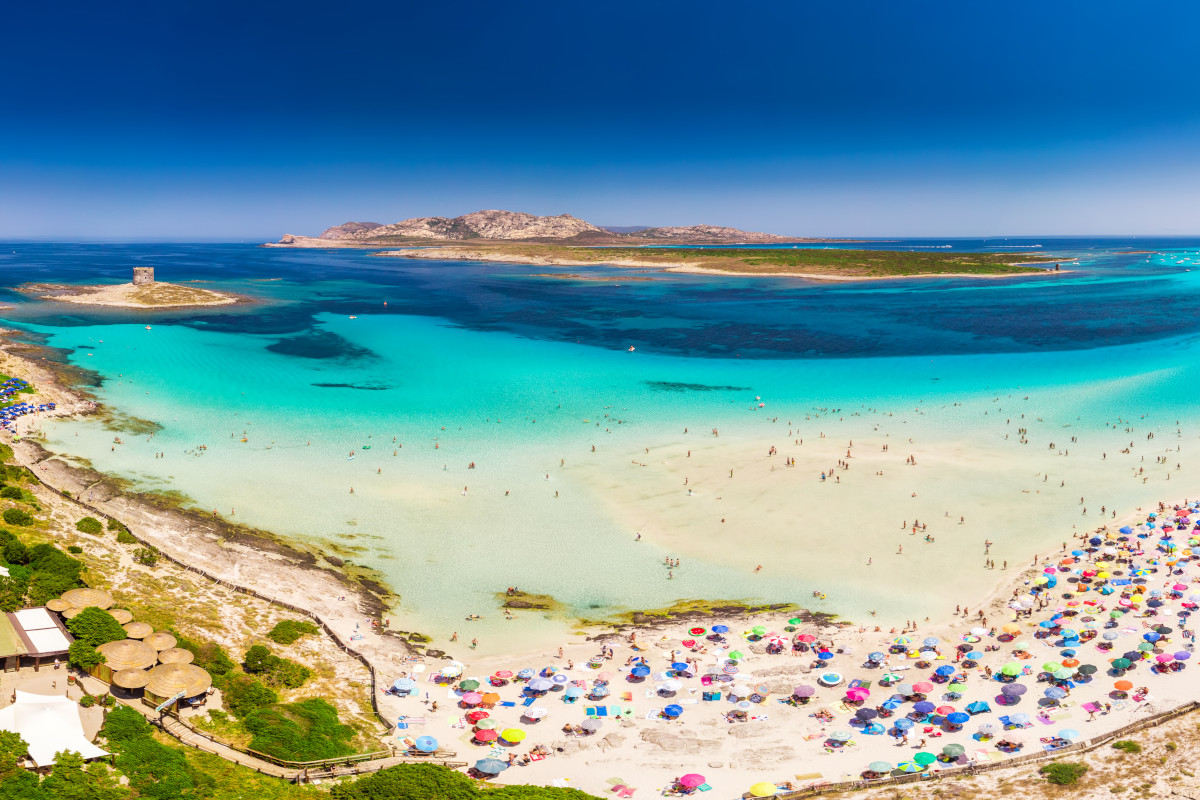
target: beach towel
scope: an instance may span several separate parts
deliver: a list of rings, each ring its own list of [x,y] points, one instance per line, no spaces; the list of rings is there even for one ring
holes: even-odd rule
[[[538,753],[530,753],[529,756],[532,761],[539,761],[544,759],[545,755]]]
[[[498,704],[503,707],[515,707],[517,703],[510,701],[503,701]]]
[[[536,701],[537,697],[530,696],[525,699],[522,705],[526,707],[530,706]]]
[[[1082,705],[1081,708],[1085,711],[1090,712],[1099,712],[1101,707],[1096,704],[1097,703],[1089,702]]]
[[[588,717],[603,717],[608,716],[608,710],[606,706],[594,706],[586,708],[585,712]]]
[[[632,702],[633,698],[632,692],[622,692],[621,699],[626,702]]]
[[[698,789],[699,791],[704,792],[710,791],[713,788],[709,784],[705,783],[699,786]]]

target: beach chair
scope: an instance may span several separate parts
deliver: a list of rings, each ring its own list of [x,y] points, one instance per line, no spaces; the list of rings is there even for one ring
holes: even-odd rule
[[[537,698],[532,696],[526,698],[522,704],[522,706],[528,707],[533,705]]]

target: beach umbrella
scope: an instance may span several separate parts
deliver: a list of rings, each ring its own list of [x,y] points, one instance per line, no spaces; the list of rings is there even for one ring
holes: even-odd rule
[[[983,701],[975,701],[966,706],[966,711],[972,715],[989,712],[991,710],[989,704]]]
[[[915,761],[902,761],[897,764],[897,769],[903,772],[907,772],[909,773],[922,771],[923,767]]]
[[[869,690],[864,687],[853,687],[846,690],[846,697],[850,700],[856,702],[860,702],[866,699],[870,694]]]
[[[882,662],[886,657],[884,653],[878,652],[873,652],[868,655],[868,659],[872,662]]]
[[[493,758],[488,758],[477,761],[474,768],[477,771],[484,774],[496,775],[508,768],[508,766],[504,761]]]
[[[1066,692],[1064,689],[1057,687],[1050,687],[1044,691],[1044,695],[1048,698],[1054,700],[1058,700],[1066,697]]]
[[[922,643],[923,647],[929,648],[936,647],[940,643],[940,639],[936,637],[926,637]]]
[[[872,762],[868,765],[868,769],[873,772],[883,774],[891,771],[894,768],[890,762],[876,761],[877,762]]]
[[[828,672],[823,674],[819,677],[819,681],[825,685],[832,686],[839,684],[843,679],[840,673]]]
[[[863,728],[863,732],[868,735],[882,735],[885,731],[884,726],[876,722],[869,723]]]
[[[711,630],[715,633],[725,633],[729,630],[728,626],[719,624],[711,627]]]
[[[915,693],[912,684],[902,683],[896,687],[896,692],[903,696],[909,696]]]
[[[416,688],[416,681],[410,678],[404,677],[395,680],[393,684],[393,688],[398,691],[402,691],[409,692]]]
[[[650,675],[651,670],[648,666],[639,664],[633,667],[630,672],[633,677],[644,678]]]
[[[927,693],[933,691],[933,684],[928,682],[918,682],[913,685],[913,689],[918,693]]]
[[[474,735],[474,739],[481,742],[488,742],[495,741],[499,738],[499,734],[495,730],[489,729],[480,729],[475,731]]]
[[[1143,642],[1138,645],[1139,654],[1143,652],[1152,652],[1155,648],[1155,644],[1147,642]]]
[[[460,697],[460,701],[465,705],[478,705],[482,703],[482,697],[479,693],[473,692],[469,692],[464,694]]]
[[[901,731],[910,729],[914,726],[914,722],[907,718],[901,718],[895,721],[894,726]]]
[[[778,787],[775,783],[763,781],[753,784],[750,788],[749,793],[756,797],[766,797],[774,795],[779,791]]]
[[[966,658],[970,660],[974,660],[977,661],[983,658],[984,654],[980,651],[974,650],[967,653]]]
[[[810,697],[814,695],[816,691],[814,687],[807,685],[797,685],[793,691],[793,696],[798,697]]]
[[[756,636],[762,636],[766,634],[766,630],[765,627],[759,626],[755,626],[751,628],[750,634]]]
[[[434,737],[428,736],[421,736],[416,739],[415,744],[416,749],[425,752],[435,752],[438,748],[438,741]]]
[[[911,643],[912,639],[906,636],[901,636],[892,640],[892,643],[898,645],[906,645]]]
[[[531,691],[540,692],[548,691],[553,688],[554,684],[551,680],[544,678],[534,678],[528,682],[528,687]]]
[[[475,723],[488,718],[490,715],[488,711],[482,710],[474,710],[467,713],[464,717],[470,722]]]
[[[1116,658],[1111,663],[1112,667],[1117,670],[1122,670],[1126,669],[1130,666],[1131,662],[1128,658]]]
[[[500,670],[495,673],[494,677],[503,680],[509,679],[513,677],[513,672],[509,670]]]
[[[927,701],[921,701],[916,703],[915,703],[913,707],[916,712],[924,714],[932,713],[936,707],[934,703]]]
[[[697,788],[705,783],[705,779],[703,775],[695,773],[689,773],[682,776],[678,779],[678,783],[685,788]]]
[[[1174,654],[1174,658],[1177,660],[1182,661],[1188,660],[1191,656],[1190,652],[1184,651],[1179,651]]]
[[[1072,729],[1063,729],[1059,731],[1059,737],[1072,741],[1080,738],[1080,734],[1079,731]]]
[[[670,692],[677,692],[682,686],[682,682],[675,680],[665,680],[659,686],[659,691]]]
[[[815,641],[816,637],[811,634],[801,634],[796,637],[796,641],[803,643],[809,644]]]
[[[690,665],[684,662],[673,662],[671,665],[671,669],[677,672],[690,670]]]
[[[951,724],[960,725],[970,720],[970,715],[963,712],[954,712],[947,715],[946,720]]]
[[[1042,670],[1046,672],[1052,673],[1060,669],[1062,665],[1057,662],[1047,662],[1042,665]]]
[[[952,706],[947,705],[943,705],[936,708],[936,713],[943,716],[956,712]]]
[[[1020,625],[1015,623],[1007,623],[1001,627],[1001,631],[1011,635],[1015,635],[1019,633],[1021,629]]]
[[[554,685],[564,685],[570,681],[570,677],[564,673],[560,673],[553,675],[550,679]]]
[[[538,720],[546,716],[548,712],[546,708],[535,706],[524,710],[522,714],[523,717],[533,720]]]
[[[607,696],[610,692],[607,686],[600,685],[592,687],[590,694],[594,697],[602,697]]]
[[[834,656],[833,652],[827,651],[819,651],[817,654],[819,658],[826,661],[831,660]]]
[[[473,679],[461,681],[459,687],[460,690],[466,692],[473,692],[480,687],[480,681]]]
[[[475,722],[475,727],[479,730],[494,730],[499,724],[497,721],[489,718],[490,719],[481,719]]]
[[[856,711],[856,716],[859,720],[868,721],[872,720],[878,717],[878,713],[875,709],[867,708],[863,708]]]
[[[1016,676],[1022,674],[1023,668],[1021,664],[1017,662],[1010,662],[1003,665],[1000,670],[1003,675],[1010,676]]]
[[[937,758],[934,754],[926,752],[917,752],[913,757],[913,761],[923,766],[927,766],[937,761]]]
[[[501,733],[501,737],[504,741],[512,743],[517,743],[522,741],[526,738],[526,734],[524,730],[513,728],[508,728]]]
[[[959,694],[965,690],[966,688],[965,684],[956,682],[952,682],[947,687],[947,694]]]
[[[582,696],[585,694],[585,690],[580,687],[571,686],[566,688],[563,695],[568,698],[577,698]]]
[[[1014,724],[1023,726],[1029,722],[1030,718],[1028,714],[1022,713],[1016,713],[1011,715],[1010,714],[1010,719]]]
[[[602,723],[602,720],[595,718],[588,718],[581,723],[580,727],[586,731],[593,732],[601,727]]]
[[[1164,653],[1156,656],[1156,661],[1161,664],[1167,663],[1173,660],[1173,656],[1170,654]]]
[[[829,736],[829,738],[835,741],[849,741],[852,737],[852,732],[843,730],[839,730],[832,732]]]
[[[957,669],[951,665],[944,665],[939,667],[935,670],[935,674],[945,677],[952,675]]]
[[[1091,675],[1097,672],[1097,667],[1090,664],[1081,664],[1076,670],[1077,673],[1086,676]]]
[[[1114,683],[1114,687],[1119,691],[1128,691],[1133,688],[1132,682],[1127,680],[1119,680]]]
[[[533,669],[528,668],[524,668],[517,673],[517,677],[522,679],[526,679],[530,678],[535,674]]]
[[[1119,638],[1119,634],[1114,631],[1106,631],[1101,634],[1102,638],[1107,641],[1114,641]]]
[[[462,666],[458,665],[450,665],[440,670],[439,675],[443,677],[452,678],[461,675],[463,670]]]
[[[952,759],[956,759],[957,758],[965,753],[965,748],[962,744],[952,743],[944,746],[942,750],[943,754]]]
[[[888,699],[881,704],[881,708],[882,707],[887,710],[892,711],[896,710],[901,707],[901,702],[897,700],[893,699]]]
[[[1064,668],[1053,673],[1052,674],[1056,680],[1069,680],[1074,674],[1073,670]]]
[[[669,717],[676,717],[682,714],[683,709],[681,705],[675,704],[667,705],[663,710],[664,714]]]
[[[987,722],[978,726],[978,733],[985,736],[993,735],[998,732],[999,728],[995,723]]]
[[[740,651],[735,650],[728,653],[728,658],[731,660],[739,660],[744,658],[744,654]]]

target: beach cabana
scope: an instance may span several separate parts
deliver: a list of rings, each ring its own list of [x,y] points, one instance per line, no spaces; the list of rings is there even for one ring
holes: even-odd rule
[[[110,593],[104,590],[88,588],[77,588],[65,592],[60,598],[71,606],[79,608],[96,607],[103,609],[108,609],[114,605],[114,601]]]
[[[165,664],[174,663],[191,664],[194,660],[194,655],[191,651],[181,648],[176,647],[163,650],[158,653],[159,662]]]
[[[110,683],[119,687],[131,690],[140,689],[144,688],[149,682],[149,671],[138,669],[126,669],[115,672]]]
[[[129,622],[123,626],[128,638],[144,640],[147,637],[153,634],[154,630],[152,626],[144,622]]]
[[[157,651],[161,651],[175,648],[177,644],[176,638],[170,634],[165,632],[158,632],[150,635],[144,639],[145,643],[151,646]]]
[[[114,673],[125,669],[149,669],[157,663],[157,651],[143,642],[135,639],[126,639],[104,644],[96,648],[98,652],[105,656],[105,662],[94,668],[93,674],[102,680],[110,682]]]
[[[208,672],[194,664],[173,663],[158,665],[149,671],[149,679],[145,688],[147,695],[165,701],[175,697],[179,700],[187,700],[204,696],[212,686],[212,679]]]

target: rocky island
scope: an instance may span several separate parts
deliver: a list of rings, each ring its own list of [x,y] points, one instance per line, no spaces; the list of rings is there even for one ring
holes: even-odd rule
[[[158,309],[230,305],[246,301],[242,296],[196,287],[155,281],[153,267],[134,267],[133,272],[133,282],[125,284],[81,286],[77,285],[36,283],[20,287],[20,291],[47,300],[79,304],[128,308],[154,308]]]

